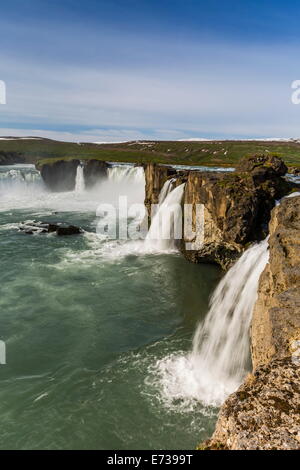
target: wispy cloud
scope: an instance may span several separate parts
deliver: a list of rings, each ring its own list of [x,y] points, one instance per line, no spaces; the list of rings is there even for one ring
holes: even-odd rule
[[[107,140],[128,140],[140,138],[183,138],[193,136],[222,137],[255,137],[272,136],[299,137],[299,127],[300,107],[292,105],[290,99],[290,83],[299,77],[296,60],[297,50],[289,45],[277,45],[275,50],[270,44],[257,45],[216,40],[208,36],[199,41],[190,37],[167,41],[165,37],[146,34],[140,38],[133,32],[117,32],[106,27],[99,33],[80,24],[79,35],[66,24],[63,37],[63,24],[58,24],[57,31],[51,35],[51,47],[47,49],[45,55],[37,53],[38,45],[33,46],[34,54],[28,47],[24,56],[17,47],[12,56],[9,49],[0,55],[1,74],[7,85],[7,105],[0,108],[0,131],[3,136],[7,129],[34,134],[65,136],[66,140]],[[36,27],[35,34],[44,40],[50,34],[43,19]],[[19,40],[29,35],[31,25],[26,23],[16,33]],[[4,28],[12,33],[15,25],[8,22]]]

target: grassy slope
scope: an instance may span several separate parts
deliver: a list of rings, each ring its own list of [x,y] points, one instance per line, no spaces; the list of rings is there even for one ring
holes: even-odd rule
[[[21,153],[28,162],[39,163],[72,158],[86,159],[93,158],[102,160],[145,163],[150,162],[192,165],[225,166],[234,166],[240,158],[248,154],[269,152],[281,156],[287,165],[300,167],[300,143],[294,142],[235,141],[179,142],[172,142],[164,141],[139,143],[135,142],[122,144],[80,144],[54,141],[45,139],[39,140],[31,140],[0,140],[0,151],[17,152]]]

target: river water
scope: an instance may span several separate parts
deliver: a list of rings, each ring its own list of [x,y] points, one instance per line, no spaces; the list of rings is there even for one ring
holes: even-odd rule
[[[176,375],[168,378],[159,374],[160,364],[168,357],[186,355],[191,348],[193,333],[208,311],[208,300],[221,277],[220,269],[210,265],[195,265],[187,262],[174,250],[143,251],[140,243],[99,239],[95,233],[97,205],[101,202],[116,202],[118,194],[126,194],[131,202],[142,202],[144,197],[144,180],[140,170],[131,174],[126,168],[126,178],[122,178],[117,170],[112,171],[109,179],[89,191],[80,180],[73,193],[51,193],[44,187],[39,174],[32,166],[0,167],[0,235],[1,257],[0,286],[0,339],[6,343],[6,365],[0,365],[0,449],[194,449],[197,444],[211,435],[216,419],[218,407],[175,392],[178,385]],[[86,231],[80,236],[60,237],[52,234],[26,235],[18,229],[20,222],[27,220],[60,221],[80,226]]]

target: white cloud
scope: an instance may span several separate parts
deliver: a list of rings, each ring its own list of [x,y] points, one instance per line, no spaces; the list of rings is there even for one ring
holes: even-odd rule
[[[18,60],[2,57],[1,64],[7,86],[7,105],[0,108],[0,126],[7,127],[30,125],[34,132],[34,126],[46,129],[37,135],[65,135],[64,140],[82,140],[86,132],[71,133],[47,131],[47,126],[59,128],[69,127],[98,129],[110,127],[110,131],[96,130],[88,131],[87,139],[108,140],[112,134],[115,140],[122,140],[124,135],[134,139],[151,137],[144,129],[154,129],[153,133],[164,139],[172,138],[176,139],[190,137],[190,133],[199,133],[211,136],[225,134],[229,136],[275,136],[298,137],[300,107],[290,105],[290,84],[295,78],[293,61],[287,58],[287,51],[281,50],[243,48],[225,44],[213,45],[204,44],[203,48],[191,46],[188,57],[180,63],[181,56],[176,62],[145,64],[132,67],[109,67],[101,63],[88,67],[64,65],[54,65]],[[289,57],[293,58],[293,52],[289,50]]]

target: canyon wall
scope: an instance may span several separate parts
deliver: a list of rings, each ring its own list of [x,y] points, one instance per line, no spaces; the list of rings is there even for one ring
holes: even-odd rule
[[[21,153],[15,152],[0,151],[0,165],[9,165],[25,163],[25,159],[23,155]]]
[[[59,160],[52,163],[47,163],[39,165],[36,165],[37,169],[41,172],[41,175],[47,187],[52,191],[73,191],[75,187],[77,168],[80,163],[80,161],[76,159],[70,160]],[[90,188],[93,186],[103,178],[107,176],[107,169],[109,165],[104,161],[91,159],[83,162],[83,170],[86,186]]]
[[[296,346],[298,340],[300,350],[300,197],[284,199],[277,208],[273,210],[270,225],[270,261],[262,275],[260,281],[258,296],[253,315],[251,334],[252,340],[252,359],[254,368],[267,363],[274,358],[280,359],[290,355]]]
[[[281,177],[288,171],[281,159],[271,156],[258,155],[249,158],[243,159],[235,172],[221,172],[181,171],[176,173],[173,169],[160,165],[150,164],[145,166],[146,192],[146,198],[145,202],[149,217],[151,204],[157,204],[160,190],[167,179],[176,178],[176,184],[186,183],[183,202],[185,206],[190,205],[191,209],[185,218],[186,227],[190,224],[194,233],[188,233],[186,229],[181,245],[181,251],[188,260],[197,263],[216,263],[225,269],[229,268],[247,246],[252,242],[263,239],[267,233],[271,210],[275,206],[276,200],[281,198],[291,190],[291,186]],[[196,210],[203,204],[203,211],[201,216]],[[199,223],[204,215],[204,231]]]
[[[251,331],[251,347],[253,366],[253,373],[249,375],[239,389],[228,398],[221,408],[215,432],[210,440],[201,445],[200,449],[260,450],[281,449],[300,449],[300,196],[284,199],[273,211],[269,226],[270,230],[269,246],[270,250],[270,259],[260,279],[258,296],[254,310]]]
[[[147,209],[149,218],[151,217],[151,204],[158,204],[160,192],[165,182],[176,175],[176,171],[170,167],[161,165],[158,165],[154,163],[144,165],[145,181],[145,200],[144,202]]]
[[[107,172],[108,166],[107,162],[98,160],[91,159],[84,162],[83,170],[84,174],[85,183],[88,188],[92,187],[96,184],[102,179],[107,177]]]
[[[76,159],[71,160],[59,160],[52,163],[47,163],[40,165],[36,165],[36,167],[41,173],[43,180],[48,188],[52,191],[73,191],[75,187],[75,183],[77,168],[80,163],[80,161]]]

